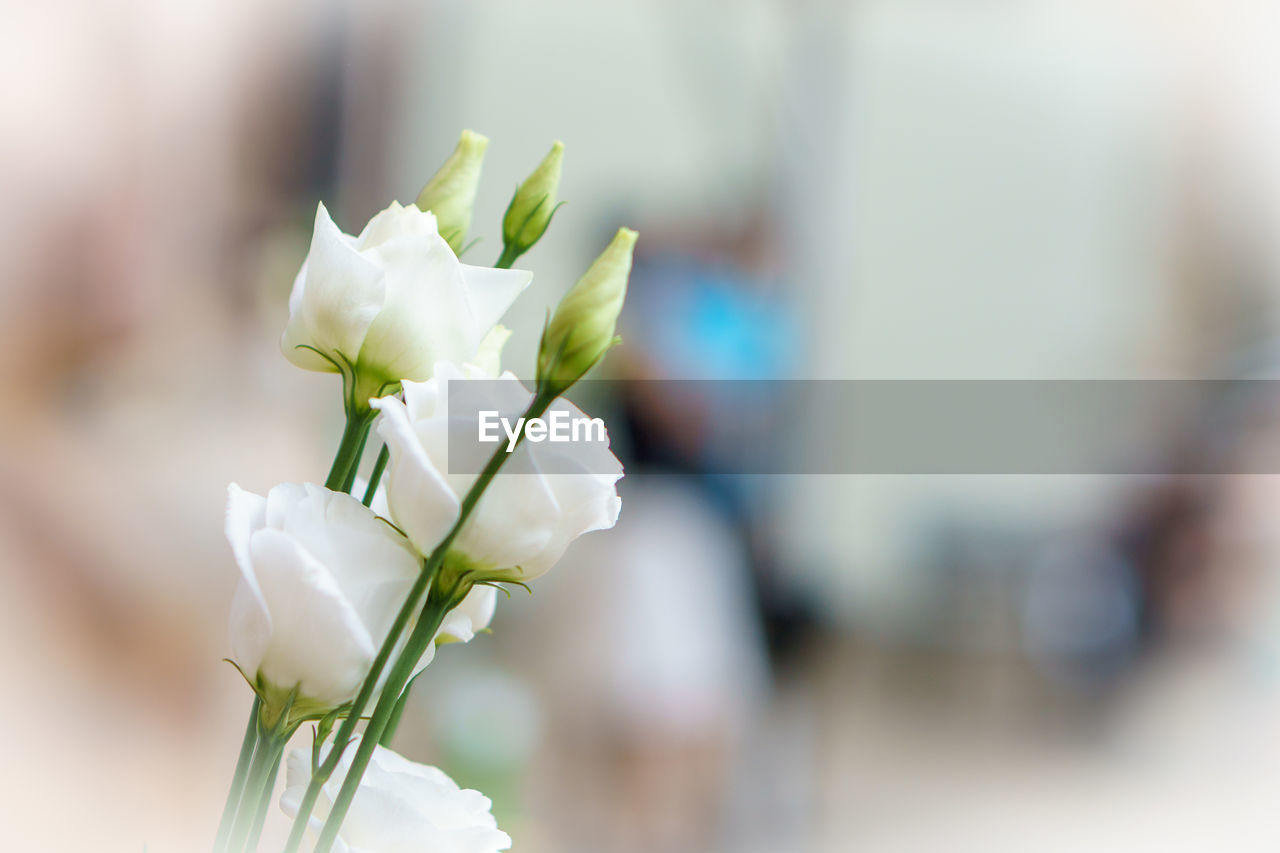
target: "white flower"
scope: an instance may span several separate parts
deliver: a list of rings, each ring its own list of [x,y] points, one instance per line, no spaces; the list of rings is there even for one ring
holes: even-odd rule
[[[462,264],[439,232],[434,214],[394,202],[370,220],[358,238],[343,233],[333,222],[323,204],[318,207],[310,251],[297,276],[289,302],[290,318],[282,338],[282,348],[288,360],[308,370],[335,372],[353,368],[358,379],[352,394],[359,405],[401,379],[426,380],[437,360],[471,361],[487,335],[533,276],[527,271],[493,269]]]
[[[421,560],[408,541],[353,497],[309,484],[277,484],[265,498],[230,485],[225,529],[242,575],[231,610],[230,639],[235,662],[248,677],[286,694],[296,687],[301,700],[322,708],[339,706],[355,696],[421,568]]]
[[[478,633],[489,627],[496,609],[497,591],[493,586],[477,585],[471,589],[460,603],[446,614],[435,637],[435,644],[442,644],[458,642],[467,643]],[[386,494],[385,478],[379,485],[370,503],[372,510],[379,516],[389,519],[390,515]],[[358,477],[353,494],[363,495],[367,488],[367,481]]]
[[[615,486],[623,467],[608,449],[607,438],[604,443],[587,442],[520,444],[488,488],[450,549],[450,554],[463,557],[471,568],[501,572],[510,579],[524,581],[537,577],[549,570],[573,540],[585,532],[612,527],[621,507]],[[465,378],[453,364],[439,364],[433,379],[424,383],[404,382],[403,401],[390,396],[372,402],[381,412],[376,427],[391,452],[386,475],[390,516],[423,553],[430,553],[457,520],[461,502],[477,473],[451,472],[447,461],[450,430],[476,436],[474,413],[449,415],[447,381]],[[491,409],[515,416],[526,409],[533,395],[509,372],[473,387],[482,399],[479,409]],[[551,409],[564,411],[573,419],[586,417],[574,405],[560,400]],[[472,368],[466,376],[480,379],[484,372]]]
[[[491,811],[491,801],[477,790],[462,789],[440,769],[413,762],[379,745],[374,752],[334,844],[333,853],[495,853],[511,846],[510,836],[498,829]],[[310,749],[296,749],[288,756],[286,788],[281,799],[281,809],[293,819],[311,778]],[[312,837],[318,834],[347,773],[359,742],[359,737],[345,749],[334,773],[322,788],[308,825]]]

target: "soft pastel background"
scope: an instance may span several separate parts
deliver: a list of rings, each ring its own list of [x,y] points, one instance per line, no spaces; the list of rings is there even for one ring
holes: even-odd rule
[[[0,487],[0,848],[148,853],[208,849],[250,698],[225,656],[225,615],[236,575],[220,532],[226,482],[261,491],[280,480],[322,478],[341,427],[336,382],[288,366],[276,346],[317,199],[350,231],[393,198],[409,201],[466,126],[493,138],[476,212],[474,263],[492,262],[509,192],[557,137],[568,145],[561,211],[547,240],[524,259],[538,278],[513,312],[508,365],[527,375],[541,316],[621,223],[644,235],[615,374],[715,378],[1219,378],[1275,375],[1280,296],[1280,9],[1245,0],[775,0],[344,2],[12,0],[0,7]],[[1274,477],[807,477],[740,480],[700,476],[699,450],[744,412],[685,401],[601,400],[636,474],[617,529],[584,539],[532,595],[501,602],[493,635],[443,650],[411,703],[398,747],[489,793],[521,853],[643,851],[1272,853],[1280,841],[1280,484]],[[817,446],[802,412],[752,420],[759,449]],[[1215,416],[1170,425],[1174,448],[1240,441]]]

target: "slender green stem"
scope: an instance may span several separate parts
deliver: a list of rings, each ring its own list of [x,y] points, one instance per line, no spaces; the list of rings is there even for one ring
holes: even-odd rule
[[[521,253],[514,245],[506,244],[497,262],[495,263],[494,268],[501,269],[510,269]]]
[[[256,851],[274,791],[283,752],[288,740],[288,735],[276,738],[270,745],[272,752],[268,757],[269,769],[263,784],[262,795],[258,801],[247,841],[247,850]]]
[[[369,433],[369,428],[372,422],[374,416],[370,415],[362,433],[350,467],[343,483],[342,490],[347,493],[351,493],[355,483],[356,478],[358,474],[361,460],[363,456]]]
[[[229,850],[239,850],[250,835],[255,846],[265,818],[269,798],[278,772],[280,756],[291,732],[285,733],[283,719],[273,733],[262,733],[260,725],[261,697],[255,696],[232,781],[215,841],[215,853],[225,853]],[[348,405],[344,431],[326,482],[328,488],[350,491],[374,416],[371,410]],[[252,822],[246,823],[249,813],[241,806],[252,806]],[[276,750],[273,759],[266,752],[269,746]],[[264,762],[270,765],[261,778]],[[264,740],[264,735],[273,738],[271,745]],[[255,801],[254,789],[258,791]]]
[[[433,584],[423,612],[404,649],[390,671],[381,696],[369,721],[321,832],[315,849],[316,853],[328,853],[336,840],[338,832],[359,786],[362,777],[385,730],[409,679],[448,611],[457,605],[465,594],[466,584],[458,583],[453,585]]]
[[[502,446],[496,450],[463,499],[457,520],[451,530],[432,552],[373,663],[361,691],[335,737],[329,755],[311,781],[301,803],[285,853],[295,853],[298,849],[320,790],[332,774],[342,753],[354,732],[355,725],[370,699],[391,652],[417,608],[419,599],[430,581],[436,576],[449,548],[470,516],[481,496],[510,454]],[[327,853],[332,844],[385,723],[385,719],[376,733],[367,729],[339,795],[343,802],[340,810],[336,803],[331,809],[317,853]],[[408,674],[397,685],[389,675],[377,708],[397,704]],[[525,414],[526,419],[539,416],[546,411],[555,396],[537,394]],[[408,660],[409,675],[425,648],[418,637],[421,651],[414,655],[407,644],[397,663]],[[419,623],[420,628],[427,619],[428,601]],[[438,622],[426,636],[430,641],[438,627]],[[364,752],[362,762],[357,769],[355,763]]]
[[[214,847],[215,853],[221,853],[227,844],[237,813],[257,739],[257,722],[261,699],[255,694],[237,762],[218,829]]]
[[[372,664],[368,675],[334,737],[334,744],[318,771],[314,773],[302,800],[286,847],[287,853],[296,853],[300,845],[314,805],[323,786],[336,768],[343,752],[355,733],[355,729],[365,708],[371,699],[381,675],[395,646],[419,607],[419,602],[429,586],[435,571],[424,566],[409,593]]]
[[[259,803],[263,796],[263,789],[269,769],[269,755],[272,750],[259,733],[259,738],[251,763],[248,776],[227,849],[229,853],[240,853],[244,850]]]
[[[325,483],[327,488],[337,491],[349,491],[359,467],[359,463],[374,415],[372,409],[352,407],[348,409],[346,422],[338,450]]]
[[[256,718],[256,745],[228,846],[227,853],[239,853],[256,850],[257,843],[274,788],[282,753],[297,724],[289,724],[287,704],[285,710],[269,728],[265,728],[261,716]]]
[[[299,809],[294,821],[285,849],[289,853],[295,853],[298,849],[320,791],[331,772],[324,775],[322,780],[318,773],[313,772],[313,777],[299,805]],[[344,747],[339,747],[336,739],[330,750],[330,755],[340,755]]]
[[[362,502],[368,508],[371,504],[389,460],[389,447],[384,443],[376,459]]]
[[[445,583],[438,576],[430,591],[421,616],[402,652],[390,671],[375,709],[328,815],[314,853],[329,853],[359,785],[364,772],[391,718],[414,668],[434,636],[445,614],[460,602],[470,587],[469,582]],[[459,534],[486,489],[510,454],[501,447],[488,462],[462,501],[458,520],[428,558],[427,569],[437,574],[453,541]],[[537,394],[524,415],[528,420],[541,416],[554,399],[553,395]]]
[[[379,741],[382,746],[389,747],[398,728],[414,684],[424,670],[420,670],[419,673],[411,677],[403,689]]]

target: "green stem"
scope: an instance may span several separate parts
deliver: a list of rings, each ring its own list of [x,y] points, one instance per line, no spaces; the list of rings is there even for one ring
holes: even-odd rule
[[[259,716],[262,704],[261,698],[255,695],[230,788],[215,840],[215,853],[226,853],[234,829],[240,824],[240,806],[245,800],[245,789],[262,746],[259,734]],[[328,488],[350,491],[375,413],[370,410],[348,406],[344,431],[326,482]],[[256,839],[265,818],[266,806],[260,802],[251,830]],[[274,768],[270,773],[272,786],[279,765],[278,756]],[[385,468],[385,461],[380,453],[379,461]],[[377,470],[374,477],[380,477],[381,471]]]
[[[315,853],[328,853],[336,840],[338,832],[359,786],[361,779],[383,735],[408,681],[448,611],[457,605],[465,595],[467,583],[461,582],[453,584],[433,584],[420,618],[400,656],[389,672],[383,692],[367,725],[338,794],[335,798],[316,845]]]
[[[300,807],[286,851],[296,853],[320,790],[331,775],[360,715],[367,704],[393,647],[416,608],[423,586],[437,575],[450,546],[469,518],[480,498],[510,454],[502,447],[498,447],[461,502],[458,520],[428,558],[421,574],[384,642],[358,697],[334,740],[334,745],[319,774],[314,774]],[[443,584],[433,583],[418,624],[387,679],[371,720],[324,825],[315,853],[328,853],[378,741],[414,667],[438,628],[439,622],[456,601],[440,612],[432,625],[434,611],[441,600],[449,600]],[[525,414],[526,419],[540,417],[552,403],[554,395],[537,394]]]
[[[418,674],[413,676],[408,682],[399,697],[379,741],[382,746],[389,747],[398,728],[414,684],[424,670],[420,670]]]
[[[241,853],[255,850],[269,801],[272,794],[282,752],[297,726],[290,723],[289,714],[293,701],[292,695],[278,717],[268,725],[260,713],[254,716],[256,742],[226,853]]]
[[[300,845],[314,805],[323,786],[335,769],[345,748],[355,733],[355,729],[365,708],[371,699],[382,672],[385,667],[396,644],[416,612],[421,598],[426,591],[435,571],[424,566],[409,593],[372,664],[360,691],[338,729],[329,753],[318,772],[314,773],[301,802],[286,847],[287,853],[296,853]]]
[[[250,830],[247,843],[247,850],[256,851],[265,821],[266,816],[274,791],[283,752],[288,740],[288,736],[281,736],[269,745],[272,751],[268,757],[269,769],[263,784],[262,795],[259,800]]]
[[[349,491],[359,467],[359,463],[374,415],[372,409],[351,407],[347,412],[346,422],[338,450],[325,483],[326,488],[337,491]]]
[[[298,849],[320,791],[331,772],[324,775],[322,781],[316,781],[321,778],[318,773],[314,773],[302,800],[300,801],[298,813],[295,817],[293,826],[285,848],[288,853],[295,853]],[[340,749],[338,745],[339,741],[335,739],[334,745],[330,748],[330,755],[340,755],[345,747]]]
[[[351,493],[353,488],[359,471],[360,463],[363,456],[369,433],[369,428],[372,423],[373,416],[371,413],[365,426],[358,445],[351,465],[348,470],[347,475],[343,483],[342,490],[347,493]]]
[[[237,813],[257,739],[257,721],[262,699],[255,694],[230,788],[227,795],[214,846],[215,853],[221,853],[225,850]]]
[[[499,269],[510,269],[521,254],[519,250],[514,246],[510,244],[506,244],[497,262],[495,263],[494,268]]]
[[[259,803],[264,795],[263,791],[269,768],[269,754],[273,751],[260,734],[253,757],[228,847],[228,853],[240,853],[244,850]]]
[[[389,447],[384,443],[376,459],[362,502],[367,508],[371,505],[379,484],[389,460]]]

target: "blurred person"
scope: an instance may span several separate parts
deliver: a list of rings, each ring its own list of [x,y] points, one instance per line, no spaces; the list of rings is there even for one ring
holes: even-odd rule
[[[793,377],[804,357],[799,319],[778,267],[766,204],[746,208],[735,225],[654,232],[635,269],[624,333],[631,346],[622,351],[621,413],[639,470],[686,474],[733,524],[750,560],[749,579],[772,654],[784,654],[801,643],[810,624],[810,612],[780,565],[773,537],[778,489],[776,476],[748,473],[787,458],[796,412],[787,410],[782,381]]]
[[[739,454],[770,453],[779,414],[769,383],[757,382],[785,374],[794,356],[795,334],[771,280],[750,270],[766,240],[750,227],[728,235],[685,229],[677,241],[649,232],[632,275],[620,380],[606,386],[617,396],[616,446],[629,471],[622,492],[626,510],[608,540],[586,540],[568,556],[574,565],[554,581],[555,601],[541,623],[554,626],[547,654],[555,664],[549,714],[552,755],[547,758],[567,787],[554,793],[576,804],[586,797],[593,805],[571,817],[548,805],[575,846],[624,851],[704,851],[720,847],[735,785],[729,775],[757,727],[771,689],[766,634],[786,600],[774,596],[768,560],[769,507],[763,482],[731,474]],[[663,378],[700,379],[693,384],[659,384]]]
[[[557,785],[538,791],[571,848],[616,851],[703,851],[717,848],[731,763],[762,704],[767,686],[762,637],[751,606],[744,549],[730,525],[685,477],[634,475],[623,491],[626,513],[607,541],[587,539],[571,552],[540,622],[553,626],[543,644],[555,666],[548,674],[549,773]]]

